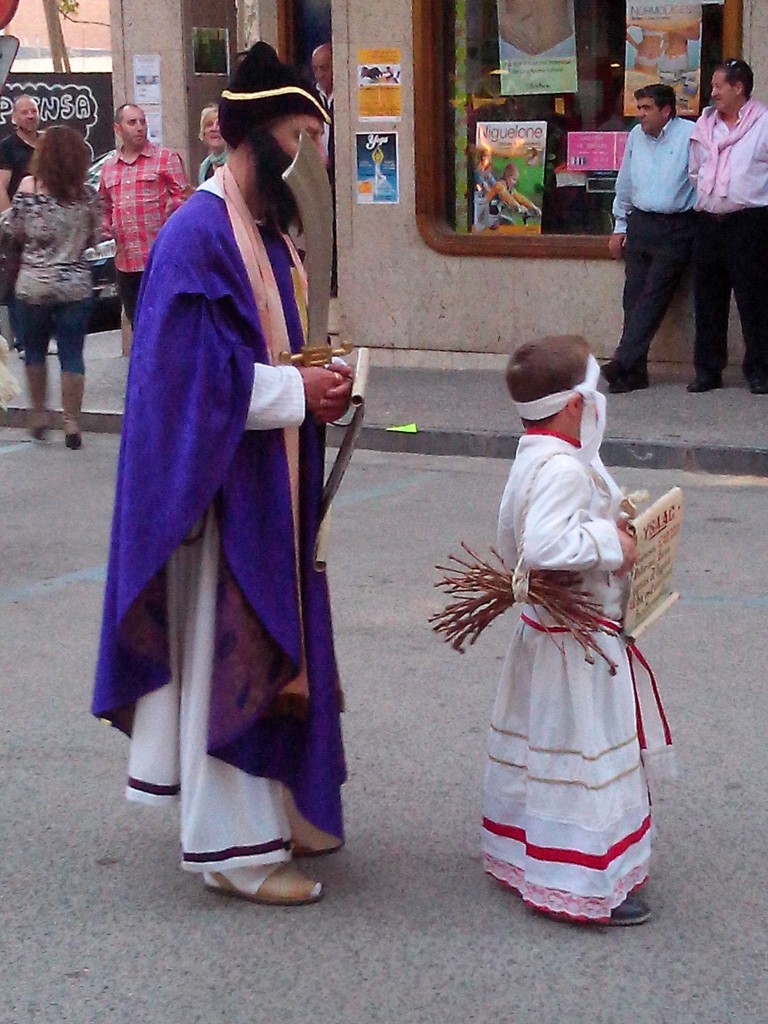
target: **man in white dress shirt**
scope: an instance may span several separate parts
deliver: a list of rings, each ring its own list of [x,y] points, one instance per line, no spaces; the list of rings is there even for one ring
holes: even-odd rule
[[[676,98],[672,86],[654,84],[635,91],[640,123],[631,130],[617,181],[613,211],[616,227],[608,242],[611,258],[625,260],[625,281],[623,299],[624,324],[620,341],[612,359],[601,368],[611,393],[625,393],[648,387],[647,359],[650,346],[691,258],[695,220],[693,213],[694,195],[688,176],[689,143],[693,124],[676,117]]]

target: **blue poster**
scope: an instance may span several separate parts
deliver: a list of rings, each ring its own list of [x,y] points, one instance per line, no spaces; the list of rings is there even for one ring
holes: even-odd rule
[[[397,132],[356,133],[356,187],[358,204],[399,204],[399,175],[397,141]]]

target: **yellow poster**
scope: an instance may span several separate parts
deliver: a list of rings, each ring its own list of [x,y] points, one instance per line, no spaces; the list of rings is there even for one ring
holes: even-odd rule
[[[383,120],[390,121],[400,121],[402,112],[401,95],[401,51],[397,48],[358,49],[358,118],[363,121]]]

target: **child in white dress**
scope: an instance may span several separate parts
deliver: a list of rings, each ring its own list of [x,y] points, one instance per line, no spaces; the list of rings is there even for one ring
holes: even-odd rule
[[[606,622],[596,637],[606,657],[587,662],[581,645],[540,606],[525,603],[505,663],[492,718],[485,775],[482,837],[485,870],[539,911],[570,920],[607,924],[639,924],[651,914],[635,892],[647,879],[651,845],[649,790],[642,759],[632,671],[620,624],[626,575],[634,564],[635,544],[620,513],[621,493],[598,456],[604,423],[605,398],[596,390],[600,370],[583,339],[567,335],[524,344],[511,356],[506,382],[525,428],[501,503],[499,518],[499,550],[507,565],[530,569],[576,570]]]

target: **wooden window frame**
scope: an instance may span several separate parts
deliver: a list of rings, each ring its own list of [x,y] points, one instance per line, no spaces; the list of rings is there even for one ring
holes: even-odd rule
[[[444,205],[448,181],[442,127],[448,102],[444,77],[443,0],[413,0],[415,184],[416,223],[423,240],[433,249],[446,255],[501,257],[609,259],[605,236],[561,235],[527,236],[523,238],[506,235],[481,236],[456,233],[446,220]],[[742,0],[725,0],[723,11],[723,54],[735,57],[741,53],[742,27]]]

